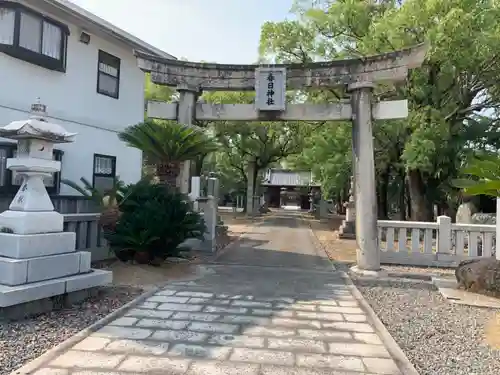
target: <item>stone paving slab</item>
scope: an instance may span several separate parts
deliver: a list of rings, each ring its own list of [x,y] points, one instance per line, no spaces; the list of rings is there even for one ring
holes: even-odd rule
[[[259,228],[259,239],[267,229],[271,250],[259,249],[258,256],[271,252],[267,266],[226,265],[207,265],[202,277],[196,280],[173,282],[124,314],[48,362],[35,375],[175,374],[180,375],[403,375],[366,314],[336,271],[325,272],[321,261],[306,261],[302,269],[296,269],[297,259],[293,254],[292,268],[287,266],[286,255],[273,253],[285,246],[287,236],[293,231],[295,240],[300,237],[300,258],[316,257],[316,250],[311,248],[309,229],[303,228],[292,218],[289,224],[283,218],[273,227],[273,219],[267,220],[268,228]],[[266,259],[260,259],[258,263],[266,263]]]
[[[220,298],[215,293],[200,292],[187,288],[165,290],[155,294],[150,300],[160,300],[167,294],[181,298],[189,298],[181,303],[168,303],[168,309],[159,305],[131,309],[124,315],[91,335],[47,364],[45,369],[39,370],[35,375],[56,374],[75,374],[150,373],[200,375],[224,374],[295,374],[299,375],[344,374],[375,374],[396,375],[401,374],[390,354],[370,324],[366,322],[366,316],[353,300],[347,306],[341,306],[346,300],[336,299],[334,294],[327,300],[314,298],[307,300],[288,298],[285,304],[280,297],[273,300],[267,296],[263,302],[259,297],[239,294],[226,296],[230,302],[225,310],[218,310]],[[351,322],[350,316],[364,316],[363,322]],[[202,303],[189,295],[198,295],[204,293]],[[260,307],[265,307],[268,312],[264,318],[259,313]],[[338,285],[338,291],[345,297],[345,287]],[[196,313],[185,306],[197,306]],[[336,312],[322,312],[326,306]],[[284,311],[289,318],[281,318]],[[259,307],[255,315],[254,308]]]

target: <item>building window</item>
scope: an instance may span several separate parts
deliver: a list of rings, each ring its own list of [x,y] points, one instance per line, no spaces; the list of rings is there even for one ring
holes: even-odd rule
[[[93,173],[93,185],[96,190],[103,192],[113,188],[114,183],[116,175],[116,157],[107,155],[98,154],[94,154]]]
[[[19,59],[53,70],[64,72],[66,67],[66,60],[67,38],[69,34],[69,30],[67,26],[40,14],[21,4],[8,1],[0,1],[0,51]]]
[[[15,172],[13,172],[6,168],[7,159],[16,157],[17,153],[17,144],[4,144],[0,144],[0,192],[7,193],[16,193],[22,183],[22,176]],[[51,174],[53,175],[44,179],[44,183],[49,194],[58,194],[60,186],[60,172]],[[53,155],[54,160],[62,161],[63,152],[59,150],[54,150]]]
[[[104,95],[117,99],[119,98],[120,69],[120,59],[103,51],[99,50],[98,59],[97,92]]]

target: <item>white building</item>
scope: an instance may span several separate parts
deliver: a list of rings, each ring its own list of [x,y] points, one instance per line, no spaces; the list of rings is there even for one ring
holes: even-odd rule
[[[54,157],[63,161],[61,174],[46,182],[49,192],[54,195],[77,195],[74,190],[59,182],[62,177],[78,182],[82,176],[98,186],[108,185],[115,174],[127,183],[135,182],[140,178],[142,159],[140,151],[125,146],[117,137],[117,133],[129,125],[141,122],[144,118],[144,74],[137,66],[133,51],[138,50],[168,58],[174,57],[146,43],[66,0],[17,0],[13,1],[0,1],[0,126],[15,120],[22,120],[29,117],[30,107],[38,97],[47,107],[50,121],[60,123],[69,132],[77,132],[76,143],[59,145]],[[0,194],[16,191],[20,182],[5,167],[7,158],[12,156],[15,151],[15,144],[0,138]]]

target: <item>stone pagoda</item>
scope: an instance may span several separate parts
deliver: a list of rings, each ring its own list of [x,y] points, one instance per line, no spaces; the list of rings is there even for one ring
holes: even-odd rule
[[[52,159],[54,144],[73,142],[76,134],[67,132],[62,126],[46,121],[46,106],[39,102],[31,106],[32,114],[28,120],[16,121],[0,128],[0,137],[17,140],[17,156],[7,160],[7,168],[21,176],[23,181],[8,210],[0,214],[0,315],[18,315],[36,313],[52,308],[55,296],[63,296],[72,302],[88,296],[87,292],[77,292],[110,283],[112,279],[112,272],[91,269],[91,252],[75,251],[76,233],[63,231],[64,216],[54,211],[54,207],[44,185],[44,179],[61,170],[61,162]],[[60,297],[59,302],[65,302]]]

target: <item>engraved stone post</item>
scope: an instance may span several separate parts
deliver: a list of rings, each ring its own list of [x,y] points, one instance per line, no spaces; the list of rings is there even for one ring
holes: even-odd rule
[[[204,239],[199,242],[199,250],[209,252],[216,252],[216,237],[217,217],[217,213],[215,199],[212,195],[207,197],[199,197],[197,200],[201,212],[202,212],[206,227],[206,231],[204,234]]]
[[[350,183],[349,197],[347,202],[343,204],[346,209],[346,215],[339,230],[339,238],[352,239],[356,238],[356,217],[354,185],[354,178],[355,177],[351,176]]]
[[[219,199],[219,179],[214,177],[210,177],[207,181],[207,195],[212,196],[214,200],[214,208],[216,212],[216,216],[217,218],[216,223],[218,223],[221,221],[220,216],[218,213]]]
[[[352,131],[354,175],[354,185],[356,216],[357,260],[355,271],[380,271],[380,257],[378,245],[376,192],[372,122],[372,94],[373,84],[369,82],[358,82],[350,85],[349,89],[352,93],[353,126]]]
[[[189,196],[192,202],[193,202],[193,206],[196,212],[198,209],[198,204],[197,200],[201,195],[201,178],[198,176],[193,176],[191,179],[191,191],[189,194]]]
[[[195,117],[196,106],[196,102],[200,92],[199,88],[185,84],[177,85],[177,90],[179,93],[179,98],[177,120],[180,124],[189,125],[193,125]],[[182,193],[189,194],[189,188],[191,169],[191,161],[186,161],[182,163],[181,172],[179,178],[179,186]]]

